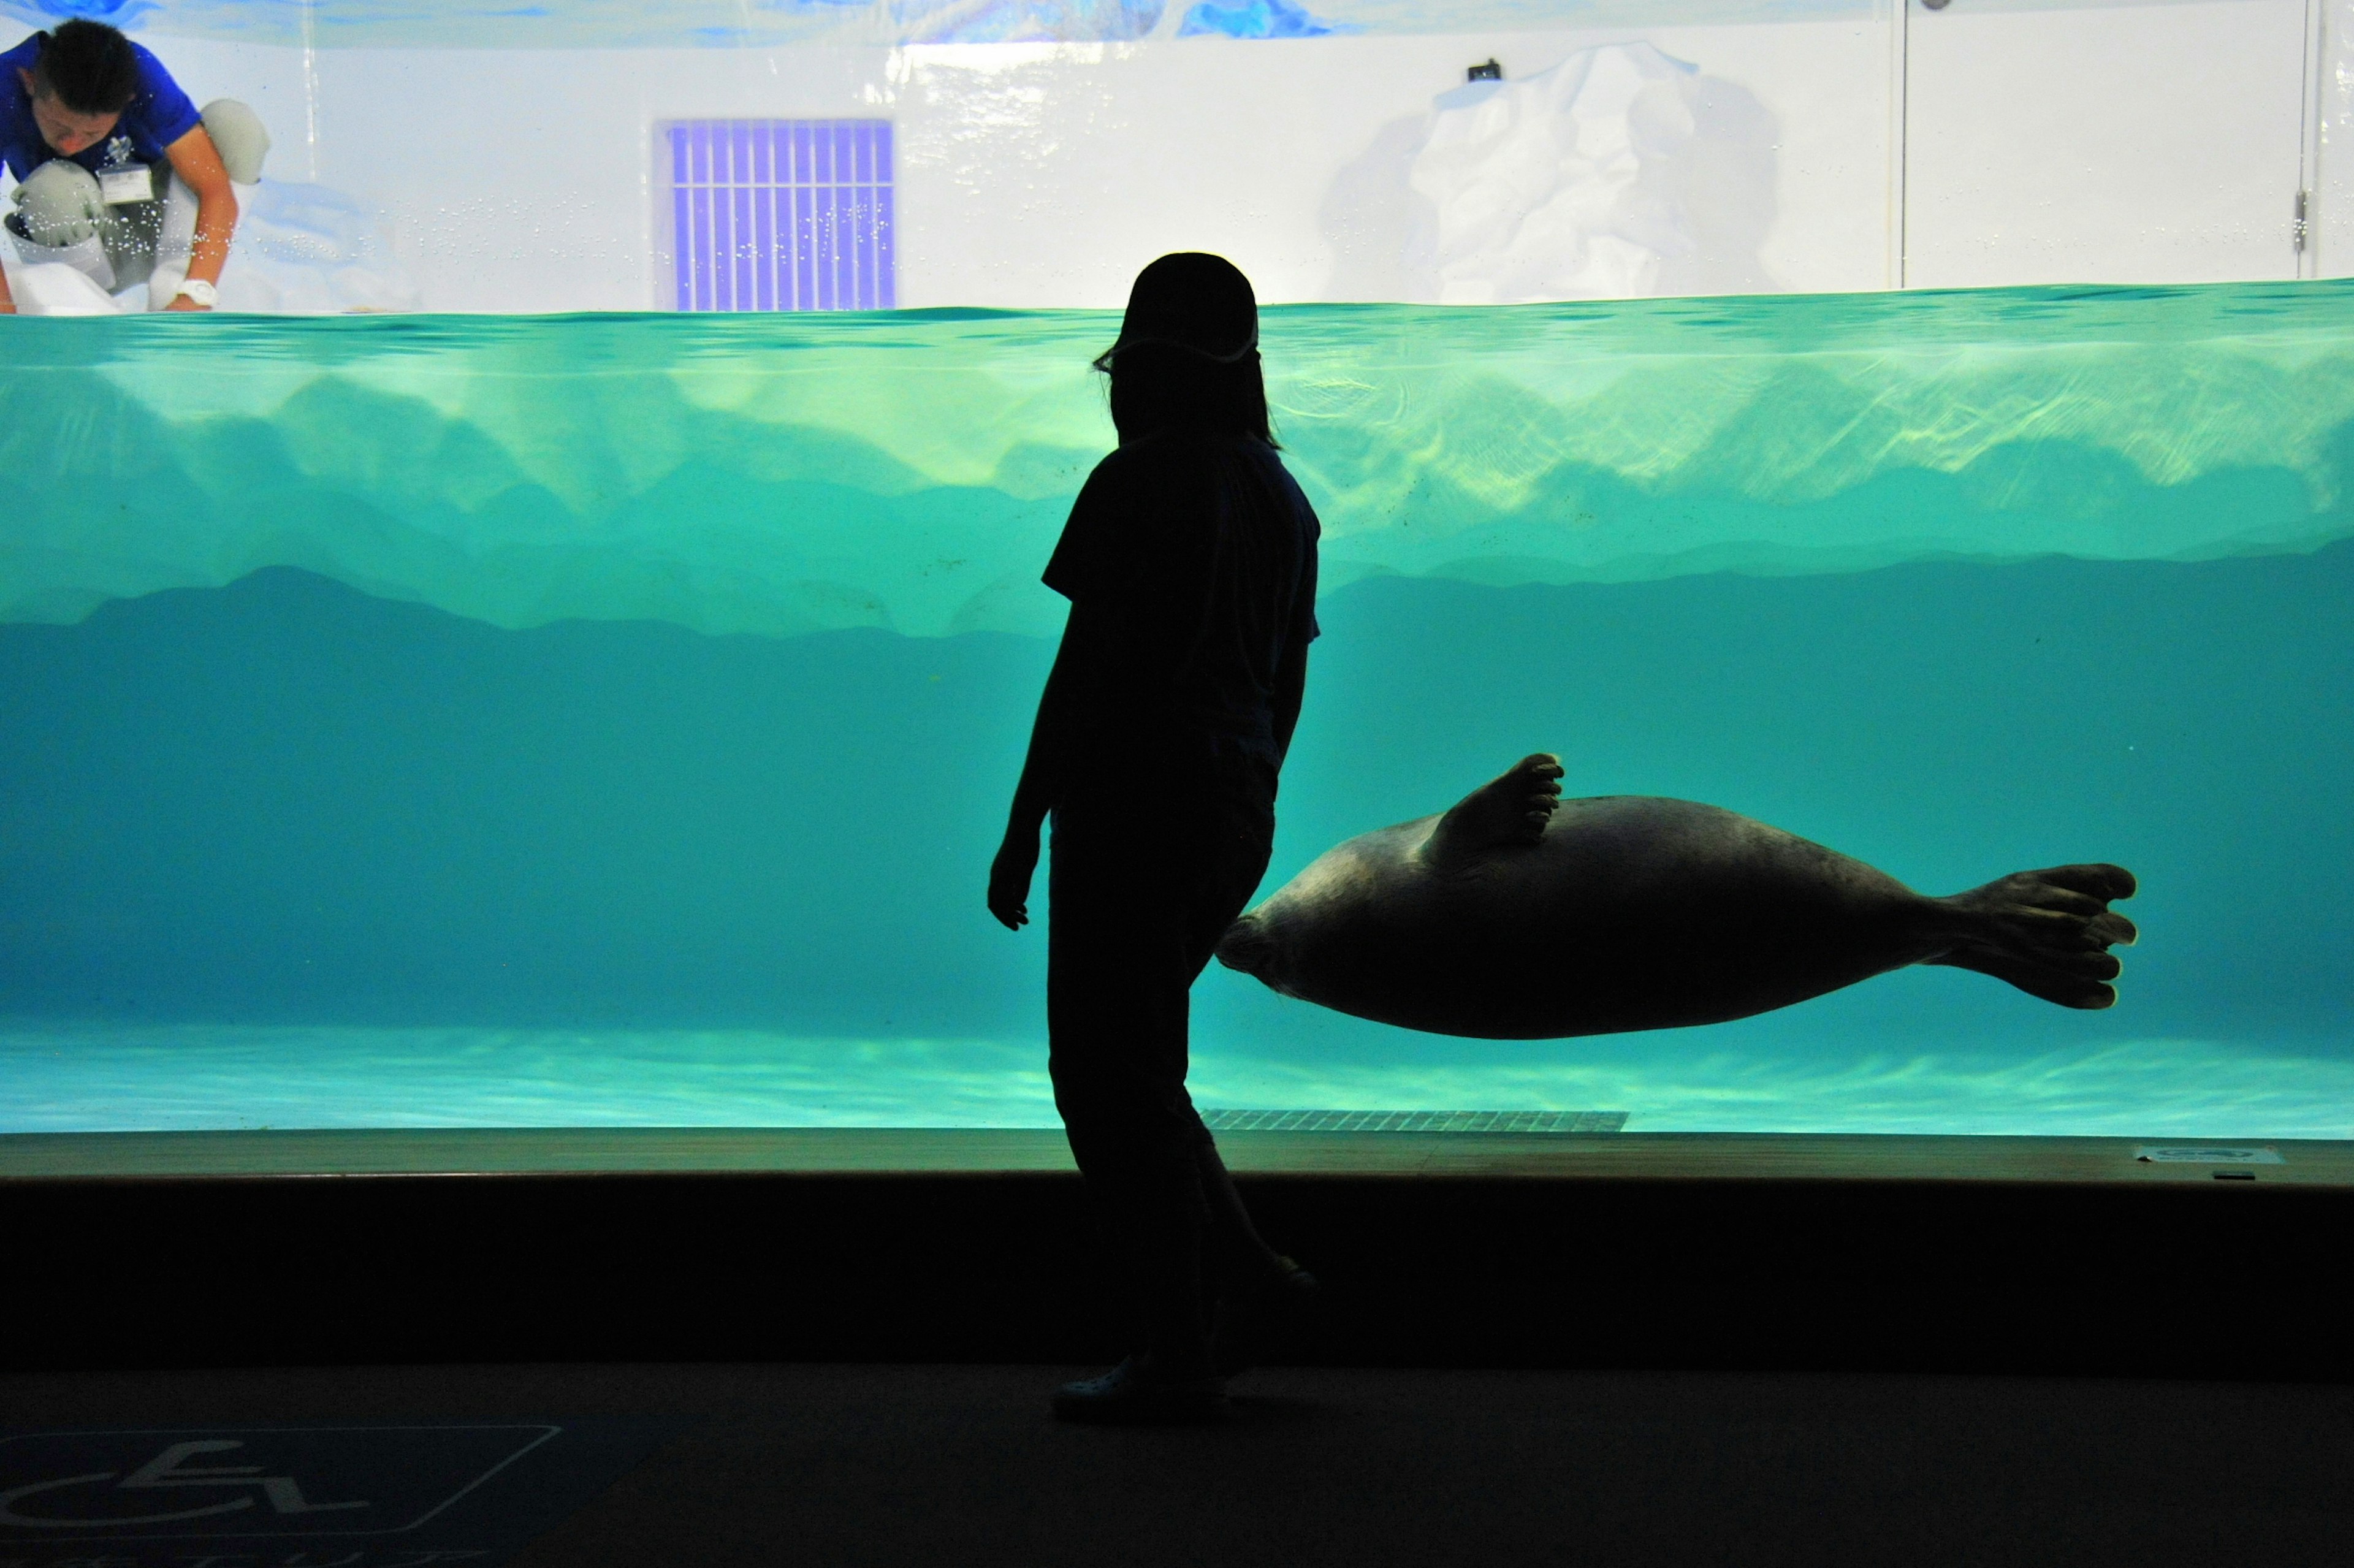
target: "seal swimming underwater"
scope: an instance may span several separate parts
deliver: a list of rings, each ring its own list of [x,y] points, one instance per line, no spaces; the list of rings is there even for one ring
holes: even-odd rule
[[[1216,957],[1281,992],[1369,1019],[1432,1033],[1499,1039],[1549,1038],[1723,1022],[1786,1006],[1913,963],[1975,969],[2059,1005],[2092,1010],[2114,1005],[2120,962],[2105,949],[2137,939],[2134,924],[2106,906],[2137,891],[2125,868],[2098,863],[2021,872],[1946,899],[1921,895],[1873,867],[1768,825],[1705,804],[1643,796],[1560,800],[1558,757],[1533,754],[1444,813],[1363,834],[1331,849],[1225,933]]]

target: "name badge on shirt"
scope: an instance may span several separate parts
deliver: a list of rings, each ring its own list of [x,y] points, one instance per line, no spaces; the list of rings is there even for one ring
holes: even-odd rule
[[[97,175],[103,202],[109,205],[127,205],[154,200],[155,196],[151,166],[143,164],[101,169]]]

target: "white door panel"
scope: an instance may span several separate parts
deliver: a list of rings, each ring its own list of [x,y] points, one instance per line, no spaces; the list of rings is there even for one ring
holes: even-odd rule
[[[1914,288],[2066,282],[2172,282],[2288,278],[2297,275],[2293,225],[2298,179],[2306,0],[2213,0],[2210,3],[1980,7],[1957,0],[1936,11],[1908,4],[1904,178],[1905,282]]]

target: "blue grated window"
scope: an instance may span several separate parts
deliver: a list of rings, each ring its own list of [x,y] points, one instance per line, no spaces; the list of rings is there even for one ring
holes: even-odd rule
[[[789,311],[895,309],[892,126],[882,120],[725,121],[678,122],[664,125],[672,194],[674,307],[681,311]]]

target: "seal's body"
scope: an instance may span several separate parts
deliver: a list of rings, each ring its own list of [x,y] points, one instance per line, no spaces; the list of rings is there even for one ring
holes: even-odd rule
[[[2112,1006],[2119,963],[2105,948],[2136,939],[2133,925],[2105,904],[2133,895],[2135,878],[2116,865],[2087,864],[2019,874],[1951,898],[1925,897],[1864,863],[1712,805],[1640,796],[1558,800],[1559,760],[1534,755],[1444,813],[1364,834],[1331,850],[1226,933],[1217,957],[1282,992],[1361,1016],[1432,1033],[1490,1038],[1546,1038],[1720,1022],[1788,1005],[1914,962],[1978,969],[2062,1006]]]

